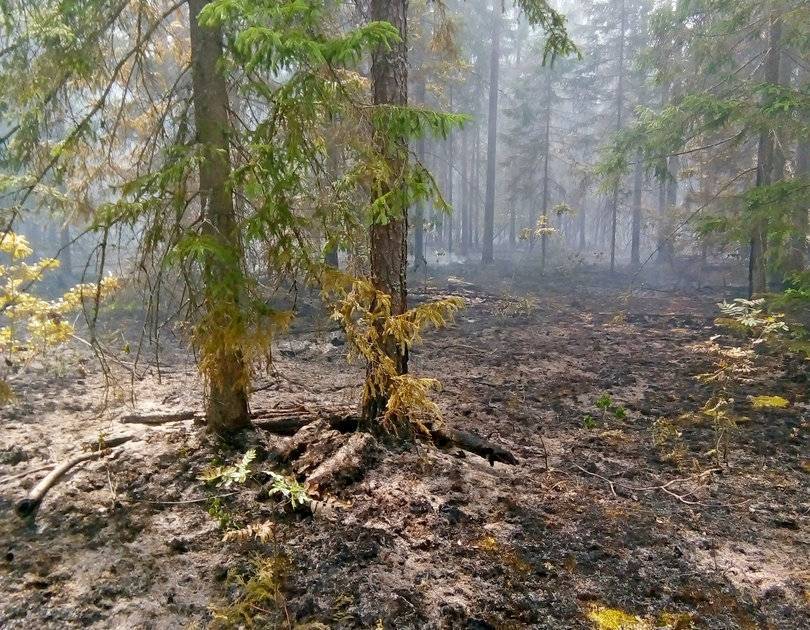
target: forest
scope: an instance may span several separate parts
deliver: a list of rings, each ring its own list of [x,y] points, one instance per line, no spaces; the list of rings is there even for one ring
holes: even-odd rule
[[[810,628],[810,0],[0,0],[0,628],[173,628],[388,629],[774,630]]]

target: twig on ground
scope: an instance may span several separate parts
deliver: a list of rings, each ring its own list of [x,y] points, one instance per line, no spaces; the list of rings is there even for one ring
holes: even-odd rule
[[[710,504],[697,501],[693,501],[687,498],[695,493],[691,491],[684,494],[679,494],[669,489],[673,485],[703,478],[716,472],[723,471],[719,468],[713,468],[688,477],[674,479],[659,485],[639,487],[616,482],[604,476],[591,472],[574,463],[575,468],[588,475],[602,480],[608,483],[613,496],[618,498],[616,487],[633,492],[646,492],[661,491],[675,498],[679,501],[687,505],[705,507],[733,507],[733,504]]]

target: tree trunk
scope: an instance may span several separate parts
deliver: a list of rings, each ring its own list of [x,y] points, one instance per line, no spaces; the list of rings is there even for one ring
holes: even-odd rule
[[[215,336],[231,325],[232,318],[240,309],[240,292],[243,285],[241,245],[232,194],[229,184],[231,168],[228,138],[228,99],[226,81],[219,68],[222,56],[221,31],[218,27],[201,27],[198,23],[198,16],[209,0],[189,0],[193,95],[197,139],[203,148],[203,159],[199,168],[200,192],[207,234],[222,249],[215,255],[207,255],[204,263],[205,307],[213,329],[207,333]],[[220,342],[207,374],[209,389],[206,413],[209,429],[219,434],[226,435],[249,426],[248,400],[249,370],[239,350]]]
[[[329,139],[327,146],[327,167],[330,178],[337,180],[340,175],[340,151],[334,139]],[[324,252],[324,263],[329,266],[335,269],[339,269],[339,254],[337,245],[328,245]],[[325,225],[323,230],[328,233]]]
[[[419,201],[415,207],[412,222],[414,226],[414,268],[419,269],[426,265],[425,250],[425,235],[424,228],[425,206],[424,201]],[[424,73],[420,72],[415,83],[415,95],[416,103],[420,106],[426,105],[426,82]],[[424,137],[419,137],[416,143],[416,150],[417,158],[422,166],[425,167],[426,151],[426,141]]]
[[[767,236],[768,228],[767,221],[761,217],[752,222],[749,264],[749,297],[767,292]],[[775,85],[779,83],[780,73],[780,52],[782,29],[781,18],[772,15],[770,22],[768,48],[765,60],[764,71],[764,82]],[[775,153],[773,136],[770,130],[765,129],[760,135],[757,156],[756,187],[766,187],[773,183],[773,174]],[[771,96],[766,95],[764,105],[767,105]]]
[[[618,67],[618,80],[616,108],[616,133],[620,132],[623,126],[624,94],[625,50],[625,45],[627,25],[627,21],[626,0],[621,0],[621,17]],[[619,195],[619,182],[614,185],[611,206],[611,237],[610,270],[612,274],[615,270],[616,244],[617,222]]]
[[[489,108],[488,123],[486,193],[484,216],[482,259],[483,264],[490,264],[494,262],[494,228],[497,145],[497,139],[499,87],[500,44],[501,22],[501,16],[497,2],[493,9],[493,25],[490,64]]]
[[[455,139],[454,134],[450,134],[447,143],[448,158],[447,167],[447,180],[448,184],[447,191],[447,200],[450,207],[450,212],[447,218],[447,236],[448,264],[453,251],[453,233],[454,221],[456,214],[456,209],[454,206],[454,181],[455,159]],[[453,88],[451,84],[449,88],[449,109],[453,112]]]
[[[787,275],[803,272],[806,268],[807,262],[808,210],[808,204],[804,196],[797,201],[797,208],[792,214],[792,227],[794,232],[790,240],[788,258],[786,266]],[[806,180],[810,180],[810,140],[800,140],[796,155],[796,177]]]
[[[391,23],[400,33],[401,41],[389,48],[379,47],[373,52],[371,72],[373,101],[375,107],[406,106],[408,102],[407,63],[407,0],[371,0],[371,20]],[[370,229],[370,258],[371,280],[376,289],[391,296],[391,314],[395,316],[404,313],[407,307],[407,209],[393,207],[387,224],[373,224]],[[373,194],[379,199],[392,191],[407,165],[407,138],[391,138],[389,130],[383,129],[375,133],[374,143],[376,149],[387,163],[390,176],[375,181]],[[386,388],[367,382],[363,405],[363,421],[371,425],[385,413],[388,400]],[[395,341],[380,332],[380,342],[385,353],[393,362],[398,375],[407,373],[409,349],[400,347]],[[367,380],[373,378],[370,367],[367,371]]]
[[[550,150],[551,104],[552,98],[552,70],[550,66],[545,69],[546,73],[545,115],[544,138],[544,163],[543,180],[542,217],[547,228],[548,224],[549,182]],[[546,264],[548,235],[544,232],[541,237],[541,273],[544,273]],[[535,225],[531,225],[531,229],[535,230]]]
[[[469,236],[470,232],[470,206],[469,181],[470,165],[468,139],[468,132],[466,129],[461,131],[462,149],[461,159],[462,163],[461,190],[462,197],[461,202],[461,229],[460,252],[462,255],[466,255],[470,244],[470,240]]]
[[[639,152],[636,157],[636,162],[634,174],[633,204],[632,221],[631,252],[631,267],[638,268],[640,264],[640,238],[641,234],[642,202],[643,170],[642,157]]]
[[[481,125],[475,122],[475,146],[473,150],[473,158],[475,162],[475,167],[473,170],[473,183],[470,195],[472,199],[472,238],[476,248],[481,242]]]

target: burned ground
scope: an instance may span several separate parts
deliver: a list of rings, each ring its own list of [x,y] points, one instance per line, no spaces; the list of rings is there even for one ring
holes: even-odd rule
[[[0,627],[164,628],[202,626],[240,593],[232,578],[259,556],[285,559],[276,603],[254,612],[258,627],[413,628],[594,628],[598,611],[622,611],[654,626],[678,628],[798,628],[810,625],[808,544],[807,363],[760,349],[750,372],[729,387],[737,424],[730,437],[727,462],[716,463],[716,427],[700,410],[713,395],[712,386],[694,378],[716,364],[707,343],[735,347],[746,343],[715,325],[716,302],[735,291],[634,291],[601,275],[581,275],[552,283],[522,276],[507,282],[435,278],[414,288],[423,300],[456,292],[470,304],[449,330],[429,333],[412,355],[413,370],[442,380],[440,404],[448,425],[478,434],[512,451],[519,465],[494,464],[455,449],[377,447],[356,477],[310,514],[280,513],[253,483],[224,490],[208,488],[196,478],[215,458],[232,459],[239,455],[219,448],[191,421],[151,426],[120,424],[116,418],[132,409],[122,392],[111,390],[81,347],[57,369],[34,369],[16,383],[21,401],[3,412],[0,445],[1,574]],[[255,396],[255,407],[318,410],[345,409],[356,404],[363,366],[346,365],[343,341],[325,323],[307,320],[278,345],[276,371]],[[136,438],[107,457],[82,465],[52,490],[33,521],[16,517],[12,506],[46,471],[23,475],[79,452],[82,442],[97,442],[100,431],[109,436],[132,433]],[[154,371],[134,385],[139,413],[198,409],[199,384],[191,360],[175,353],[158,379]],[[241,524],[276,521],[274,542],[226,542],[208,496],[219,496],[219,516]],[[792,403],[785,410],[753,409],[749,395],[781,395]],[[281,438],[261,431],[249,440],[268,452]],[[603,413],[595,403],[606,394],[623,413]]]

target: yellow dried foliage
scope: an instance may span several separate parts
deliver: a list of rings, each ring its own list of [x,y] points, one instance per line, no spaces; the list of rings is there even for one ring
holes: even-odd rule
[[[364,401],[384,395],[388,403],[383,421],[393,426],[403,420],[410,421],[417,431],[428,433],[424,420],[440,418],[439,408],[430,398],[430,392],[439,389],[440,383],[434,379],[398,374],[395,352],[403,353],[421,341],[421,332],[430,327],[438,329],[446,326],[457,311],[464,307],[462,298],[451,297],[417,306],[399,315],[392,314],[391,296],[377,290],[369,280],[357,279],[333,270],[324,271],[321,284],[326,297],[334,304],[332,318],[341,325],[349,341],[350,359],[363,358],[369,367],[364,391]]]
[[[100,284],[85,283],[74,287],[58,299],[50,300],[34,295],[31,291],[47,272],[59,268],[59,262],[50,257],[31,264],[22,261],[34,253],[25,236],[10,231],[0,237],[0,251],[11,259],[11,264],[0,265],[0,336],[0,352],[6,360],[7,365],[14,364],[14,359],[28,361],[35,356],[68,341],[74,335],[74,326],[65,318],[81,308],[86,300],[103,299],[118,288],[118,280],[112,277],[104,278]],[[8,403],[13,397],[13,393],[4,376],[0,375],[0,404]]]
[[[268,521],[263,523],[253,524],[241,529],[228,531],[223,535],[223,542],[246,542],[254,539],[265,544],[275,540],[276,529],[274,523]]]
[[[790,406],[790,401],[780,396],[759,395],[750,397],[751,404],[756,409],[776,408],[783,409]]]

